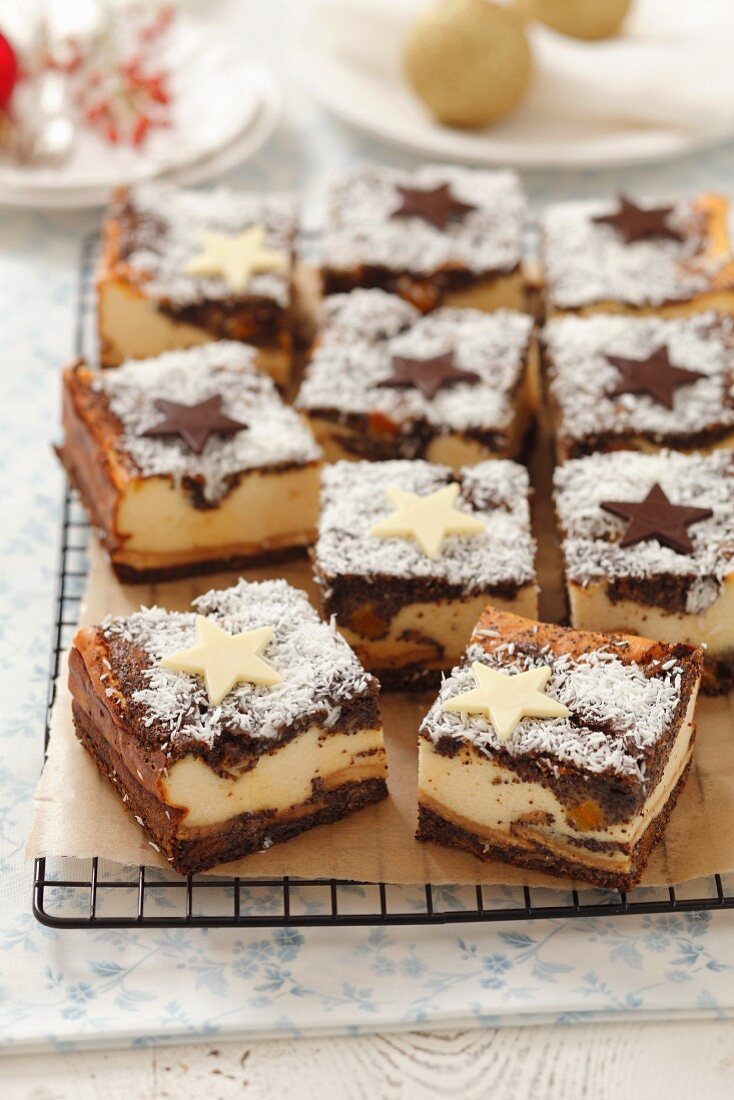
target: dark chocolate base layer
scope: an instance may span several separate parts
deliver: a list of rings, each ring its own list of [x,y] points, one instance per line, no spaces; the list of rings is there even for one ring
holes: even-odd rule
[[[734,655],[728,658],[720,659],[709,658],[705,655],[701,687],[703,693],[710,696],[726,694],[734,690]]]
[[[370,670],[372,674],[378,678],[383,691],[399,691],[418,692],[428,690],[436,690],[440,685],[442,676],[450,670],[425,669],[411,665],[401,669]]]
[[[468,851],[485,862],[496,860],[567,879],[586,882],[598,888],[621,891],[628,891],[638,884],[648,860],[651,851],[661,838],[690,771],[690,761],[657,818],[652,821],[634,849],[630,870],[626,872],[589,867],[582,862],[561,858],[540,848],[531,853],[524,847],[509,845],[493,845],[452,823],[420,804],[417,834],[417,840],[434,842]],[[581,857],[584,849],[578,849]]]
[[[174,870],[182,874],[194,874],[259,851],[292,838],[316,826],[334,822],[359,809],[388,797],[385,779],[371,779],[360,782],[349,782],[331,791],[317,790],[302,807],[307,810],[295,819],[276,821],[274,811],[241,814],[228,820],[224,825],[203,831],[201,836],[193,838],[176,837],[176,822],[167,814],[165,806],[132,775],[121,756],[111,747],[82,708],[73,703],[73,718],[77,736],[102,773],[122,796],[125,806],[136,818],[155,848],[163,854]]]

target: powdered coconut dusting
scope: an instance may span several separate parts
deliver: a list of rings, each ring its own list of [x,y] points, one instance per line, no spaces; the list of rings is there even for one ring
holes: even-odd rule
[[[583,585],[615,578],[653,578],[667,574],[690,579],[686,610],[697,615],[718,598],[724,578],[734,570],[734,457],[723,450],[708,455],[684,454],[666,450],[654,455],[627,451],[598,454],[566,462],[555,470],[556,506],[563,533],[563,549],[568,579]],[[680,554],[653,539],[623,548],[618,545],[627,523],[600,508],[603,500],[640,502],[657,482],[673,504],[712,509],[712,517],[692,524],[687,530],[693,544],[692,554]]]
[[[531,535],[528,498],[529,480],[525,468],[508,460],[494,460],[463,468],[457,479],[462,487],[455,506],[487,519],[487,531],[474,536],[448,536],[437,561],[426,556],[412,539],[376,537],[370,534],[372,527],[395,509],[385,491],[389,486],[426,496],[455,479],[447,467],[420,461],[397,460],[384,462],[339,462],[324,468],[322,487],[322,509],[315,555],[317,571],[324,577],[354,574],[364,577],[384,575],[400,578],[428,577],[444,579],[448,584],[460,586],[466,595],[484,592],[508,582],[520,586],[534,582],[535,543]]]
[[[729,254],[713,260],[707,255],[703,216],[690,201],[673,202],[667,224],[683,233],[683,241],[664,238],[651,238],[628,244],[612,225],[593,222],[594,216],[616,213],[617,202],[585,200],[552,205],[546,208],[541,219],[543,231],[543,256],[548,303],[551,308],[576,308],[608,300],[639,306],[657,307],[671,301],[685,301],[711,289],[714,278],[731,258]],[[645,205],[656,206],[660,204],[652,201]]]
[[[345,641],[331,626],[321,621],[304,593],[279,580],[249,583],[243,580],[226,590],[212,590],[194,601],[195,611],[215,621],[223,629],[234,634],[265,626],[274,628],[274,636],[261,655],[284,679],[272,688],[240,683],[229,692],[218,706],[210,705],[202,677],[160,668],[162,658],[196,643],[195,612],[170,612],[158,607],[144,608],[130,616],[107,619],[101,626],[107,639],[117,636],[148,653],[151,665],[143,672],[148,686],[131,695],[134,702],[143,705],[145,726],[159,734],[162,745],[185,736],[213,746],[222,728],[241,731],[248,738],[274,740],[293,722],[306,716],[328,728],[338,720],[341,706],[370,690],[372,682]]]
[[[283,270],[257,274],[252,277],[245,294],[273,299],[283,307],[288,305],[290,293],[288,268],[295,230],[295,209],[291,198],[279,195],[261,195],[220,187],[209,191],[185,190],[168,183],[149,183],[133,188],[126,198],[134,213],[135,220],[130,229],[131,239],[125,260],[133,276],[144,285],[146,294],[179,307],[232,297],[232,288],[221,276],[192,276],[186,274],[186,265],[202,251],[201,233],[211,232],[234,236],[255,225],[265,230],[265,246],[282,254],[286,262]]]
[[[118,452],[130,458],[141,476],[168,476],[178,484],[183,477],[200,479],[204,497],[214,504],[225,496],[235,475],[243,471],[287,464],[302,464],[318,460],[321,454],[307,426],[293,409],[284,404],[270,378],[254,367],[255,350],[238,342],[216,342],[181,351],[172,351],[150,360],[130,361],[115,369],[94,374],[93,389],[106,395],[110,410],[122,422],[122,435],[117,443]],[[161,398],[189,405],[204,401],[216,394],[223,396],[223,413],[248,425],[247,429],[228,436],[210,436],[202,454],[193,453],[178,436],[143,438],[142,433],[163,419],[154,402]]]
[[[516,391],[523,377],[533,322],[529,315],[503,310],[490,314],[470,309],[440,309],[425,316],[392,295],[376,290],[357,290],[329,299],[321,340],[314,353],[296,403],[299,408],[312,412],[336,407],[343,414],[383,413],[399,424],[422,420],[442,431],[493,430],[500,432],[509,429],[514,419]],[[426,360],[452,350],[454,368],[475,372],[481,380],[444,387],[430,400],[414,387],[391,388],[379,385],[393,376],[392,357]]]
[[[734,320],[723,315],[705,312],[688,318],[628,317],[602,313],[587,317],[562,316],[548,322],[542,335],[551,357],[551,390],[560,411],[559,433],[576,441],[602,434],[612,436],[640,432],[664,441],[667,436],[701,432],[719,425],[734,426]],[[672,365],[701,373],[704,377],[675,390],[672,411],[647,394],[609,395],[620,380],[620,371],[606,358],[611,355],[642,361],[661,346],[667,347]]]
[[[362,265],[377,265],[388,269],[426,274],[450,264],[478,273],[513,271],[520,264],[525,214],[525,202],[519,178],[511,171],[480,171],[454,166],[424,165],[412,171],[374,166],[362,166],[349,171],[334,181],[329,196],[329,207],[323,242],[324,266],[337,270],[349,270]],[[403,202],[397,186],[430,189],[448,183],[456,199],[477,207],[442,230],[416,217],[396,218],[391,216]]]
[[[644,780],[649,752],[670,727],[681,699],[682,669],[675,659],[665,663],[654,675],[648,675],[640,665],[622,661],[612,647],[592,650],[579,656],[555,655],[548,646],[530,654],[516,652],[512,643],[503,643],[489,651],[476,644],[467,647],[466,661],[444,680],[439,694],[421,727],[434,743],[445,737],[471,742],[490,757],[502,748],[516,758],[531,754],[548,758],[552,766],[571,765],[592,773],[626,774]],[[552,670],[545,692],[569,708],[569,717],[549,719],[523,718],[507,740],[500,742],[490,721],[480,715],[467,715],[443,710],[442,703],[476,686],[470,665],[476,661],[511,674],[546,665]]]

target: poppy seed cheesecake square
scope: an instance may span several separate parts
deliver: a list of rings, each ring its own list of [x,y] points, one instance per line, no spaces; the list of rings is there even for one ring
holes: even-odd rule
[[[184,189],[157,181],[119,190],[108,211],[104,225],[103,253],[97,279],[100,355],[103,366],[115,366],[131,358],[148,359],[166,351],[223,339],[240,340],[256,348],[257,365],[269,373],[281,390],[287,386],[291,371],[293,318],[293,260],[296,219],[294,204],[287,196],[248,193],[224,187],[206,191]]]
[[[702,194],[693,200],[683,199],[663,204],[647,200],[637,203],[623,196],[614,201],[586,200],[554,204],[545,208],[541,220],[541,246],[546,314],[611,312],[673,316],[708,310],[734,313],[734,265],[728,227],[728,200],[720,194]]]
[[[69,672],[75,728],[81,742],[146,833],[151,844],[181,873],[194,873],[271,846],[386,797],[386,768],[377,681],[366,673],[344,640],[317,616],[305,594],[281,580],[250,583],[241,580],[228,590],[213,590],[194,601],[192,612],[173,612],[154,607],[79,630],[71,650]]]
[[[524,289],[521,268],[526,210],[525,199],[519,178],[514,172],[477,170],[451,165],[423,165],[411,171],[367,164],[349,170],[334,179],[327,196],[327,213],[323,239],[323,281],[325,294],[339,293],[359,287],[376,287],[400,295],[424,312],[439,306],[470,307],[489,311],[499,308],[524,309]]]
[[[655,454],[620,451],[567,461],[555,470],[555,504],[561,535],[572,626],[587,630],[622,630],[670,641],[706,646],[705,690],[728,691],[734,684],[734,456],[726,450],[704,455],[661,451]]]
[[[296,405],[306,416],[328,460],[363,458],[377,460],[420,457],[456,468],[490,458],[518,456],[534,419],[539,389],[538,351],[530,316],[502,309],[490,314],[474,309],[439,309],[425,316],[404,300],[377,288],[332,296],[324,301],[319,336],[311,355]]]
[[[63,381],[63,442],[58,452],[119,577],[127,581],[148,581],[228,568],[300,553],[316,536],[321,453],[306,424],[280,397],[272,381],[255,367],[255,350],[241,343],[222,341],[124,364],[112,371],[94,371],[80,361],[65,370]]]
[[[702,650],[684,644],[670,645],[630,635],[585,632],[534,622],[490,607],[481,615],[462,662],[442,683],[440,693],[422,725],[419,740],[419,839],[464,849],[484,860],[498,860],[608,888],[628,890],[639,881],[652,848],[660,839],[690,770],[695,734],[694,711],[702,670]]]
[[[322,485],[322,506],[318,538],[313,553],[315,578],[322,589],[324,608],[365,665],[381,679],[383,686],[416,688],[435,681],[458,660],[480,612],[488,602],[532,616],[537,613],[537,589],[529,504],[529,480],[526,468],[504,459],[486,462],[454,472],[446,467],[418,460],[374,463],[339,462],[324,469]]]
[[[599,451],[626,449],[653,451],[666,447],[707,452],[717,448],[734,449],[734,317],[704,312],[680,318],[636,317],[603,313],[587,317],[567,316],[553,318],[543,329],[543,353],[548,366],[549,387],[559,462]]]

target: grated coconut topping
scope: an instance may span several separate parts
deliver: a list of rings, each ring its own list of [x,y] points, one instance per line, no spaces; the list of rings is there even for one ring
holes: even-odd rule
[[[454,506],[487,519],[487,531],[474,536],[447,536],[438,560],[429,559],[411,538],[378,538],[369,534],[376,522],[395,511],[385,491],[390,486],[427,496],[455,479],[447,467],[421,461],[396,460],[384,462],[338,462],[325,468],[322,477],[322,509],[315,555],[318,572],[327,577],[348,574],[370,577],[381,575],[409,579],[416,577],[439,578],[462,589],[465,594],[477,594],[507,582],[521,586],[535,581],[535,543],[531,535],[528,474],[524,467],[507,460],[494,460],[463,468],[458,478],[462,488]]]
[[[502,309],[492,314],[470,309],[440,309],[425,316],[393,295],[377,289],[336,295],[328,300],[320,343],[316,347],[296,403],[302,410],[337,409],[344,414],[383,413],[396,422],[424,421],[444,431],[508,430],[515,415],[515,394],[523,376],[533,324],[530,316]],[[479,374],[479,382],[462,382],[442,389],[430,400],[414,387],[386,388],[378,384],[393,376],[392,357],[427,359],[453,350],[453,366]]]
[[[115,369],[94,374],[93,389],[107,396],[110,410],[122,423],[123,433],[117,447],[131,458],[137,470],[144,477],[169,476],[178,484],[184,477],[201,479],[203,494],[213,504],[224,498],[235,476],[240,472],[285,464],[304,464],[320,459],[320,451],[309,430],[297,413],[283,403],[271,379],[254,366],[254,349],[237,342],[216,342],[185,350],[167,352],[153,359],[128,362]],[[192,452],[178,436],[143,438],[141,433],[163,420],[163,414],[155,407],[155,400],[161,398],[185,404],[196,404],[216,394],[223,395],[223,413],[249,426],[233,435],[211,435],[201,455]]]
[[[521,261],[525,203],[519,177],[512,171],[480,171],[454,166],[424,165],[412,171],[376,166],[362,166],[344,173],[333,182],[329,197],[329,208],[323,241],[323,258],[325,267],[345,271],[363,265],[376,265],[387,269],[427,274],[449,264],[478,273],[513,271]],[[476,206],[462,220],[449,223],[445,229],[439,229],[419,218],[394,218],[390,216],[403,202],[397,186],[429,189],[449,183],[456,199]]]
[[[654,454],[621,451],[570,460],[557,468],[554,475],[556,508],[564,534],[563,545],[567,578],[584,586],[609,578],[651,578],[665,574],[688,578],[687,612],[698,615],[719,597],[724,579],[734,568],[734,460],[729,452],[720,451],[707,455],[685,454],[669,451]],[[601,500],[640,502],[657,482],[673,504],[712,509],[712,517],[692,524],[687,528],[694,547],[692,554],[681,554],[651,539],[623,549],[618,545],[627,523],[601,509]]]
[[[146,727],[159,726],[162,745],[184,736],[213,746],[222,727],[239,730],[250,739],[275,740],[291,723],[308,715],[328,729],[338,720],[341,706],[370,690],[372,681],[348,645],[331,626],[321,621],[305,594],[281,580],[248,583],[244,579],[226,590],[211,590],[194,601],[193,607],[232,635],[268,625],[274,628],[274,637],[261,654],[284,678],[272,688],[244,683],[236,685],[216,707],[209,703],[202,677],[157,667],[164,657],[196,644],[195,612],[171,612],[158,607],[145,608],[127,617],[108,618],[101,626],[106,639],[117,637],[146,651],[151,663],[143,674],[149,686],[132,694],[132,700],[144,708]]]

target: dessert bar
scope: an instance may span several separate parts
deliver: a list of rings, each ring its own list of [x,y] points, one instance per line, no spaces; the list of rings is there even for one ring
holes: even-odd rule
[[[376,287],[401,295],[424,312],[441,305],[493,310],[499,308],[523,309],[524,295],[521,267],[526,202],[518,176],[510,171],[479,171],[456,166],[424,165],[412,171],[369,165],[351,169],[335,180],[330,190],[323,242],[323,284],[326,295],[360,287]]]
[[[537,591],[528,499],[529,481],[525,468],[506,460],[490,461],[452,473],[450,469],[420,460],[377,462],[340,462],[324,468],[319,536],[313,553],[316,581],[322,586],[324,607],[367,668],[377,674],[385,687],[417,688],[437,681],[441,671],[450,669],[463,650],[478,614],[488,602],[529,615],[537,614]]]
[[[589,633],[535,622],[490,607],[481,615],[462,662],[443,683],[439,695],[421,727],[419,742],[419,839],[464,849],[484,860],[499,860],[608,888],[628,890],[638,882],[652,848],[660,839],[690,770],[695,733],[694,710],[701,674],[702,650],[684,644],[670,645],[630,635]]]
[[[704,194],[695,199],[662,204],[647,200],[639,204],[623,196],[610,202],[588,200],[550,205],[542,216],[542,250],[546,312],[591,312],[654,313],[670,316],[711,309],[734,313],[734,265],[728,231],[728,202],[722,195]]]
[[[222,339],[240,340],[257,348],[257,364],[269,373],[282,389],[289,383],[292,353],[292,262],[296,221],[293,203],[285,196],[252,194],[221,187],[212,191],[188,191],[169,184],[153,183],[119,191],[110,207],[104,225],[103,253],[97,281],[100,355],[103,366],[115,366],[130,358],[151,358],[163,352]]]
[[[376,288],[332,296],[324,301],[321,329],[296,404],[307,418],[328,459],[353,458],[382,459],[419,457],[457,467],[495,457],[516,457],[534,419],[538,390],[538,353],[530,316],[505,310],[489,314],[473,309],[441,309],[424,316],[406,301]]]
[[[81,361],[64,371],[63,421],[65,437],[59,453],[119,577],[128,581],[150,581],[243,565],[293,554],[313,540],[318,516],[320,452],[307,426],[293,409],[283,403],[272,381],[255,367],[255,350],[236,342],[218,342],[187,350],[168,352],[152,360],[131,361],[112,371],[93,371]]]
[[[589,630],[623,630],[674,642],[679,641],[706,646],[705,690],[724,691],[734,686],[734,455],[723,450],[704,455],[663,451],[651,455],[628,451],[587,456],[564,463],[555,472],[556,508],[563,539],[563,552],[572,626]]]
[[[250,583],[241,580],[233,588],[211,591],[195,601],[192,612],[173,612],[154,607],[79,630],[70,653],[69,676],[76,735],[147,834],[151,844],[180,873],[194,873],[269,847],[315,826],[331,822],[386,796],[386,770],[377,681],[366,674],[344,640],[317,616],[304,594],[282,580]]]
[[[605,314],[584,317],[568,316],[552,318],[543,331],[543,349],[548,368],[557,453],[560,461],[596,452],[623,449],[654,451],[664,447],[686,450],[734,449],[734,318],[723,314],[702,313],[683,318],[636,317]]]

